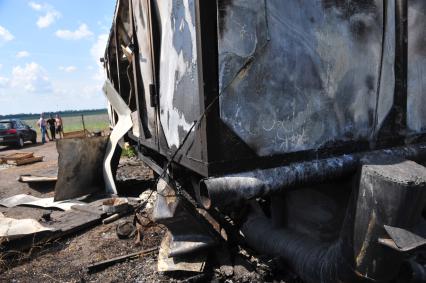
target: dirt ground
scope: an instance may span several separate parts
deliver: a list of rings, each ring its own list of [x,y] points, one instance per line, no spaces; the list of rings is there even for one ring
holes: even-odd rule
[[[32,189],[27,185],[16,181],[19,176],[25,174],[31,174],[35,175],[40,174],[53,175],[57,175],[57,162],[58,154],[57,154],[55,142],[50,142],[43,145],[41,143],[34,145],[26,143],[24,148],[19,150],[12,148],[0,146],[0,155],[6,155],[17,152],[34,152],[34,156],[44,156],[43,162],[36,163],[24,166],[16,167],[9,167],[0,164],[0,198],[4,198],[13,196],[17,194],[30,194],[39,197],[53,196],[53,191],[49,190],[40,190]]]
[[[118,223],[126,221],[132,221],[133,216],[129,216],[108,225],[100,225],[84,231],[65,239],[60,240],[41,246],[35,246],[29,251],[21,252],[5,251],[0,259],[1,271],[0,282],[28,282],[32,281],[39,282],[121,282],[125,281],[152,282],[155,274],[156,266],[156,253],[151,254],[139,260],[135,260],[116,265],[104,271],[91,275],[86,272],[85,268],[92,263],[141,250],[158,246],[163,233],[163,228],[154,225],[147,228],[144,232],[141,245],[136,247],[133,239],[125,240],[118,239],[115,231]],[[55,142],[45,144],[32,145],[28,144],[21,150],[5,147],[0,147],[0,155],[5,155],[19,151],[32,152],[38,156],[44,156],[43,162],[17,167],[0,166],[0,198],[4,198],[19,194],[28,194],[39,197],[50,197],[54,195],[54,186],[48,185],[31,187],[27,184],[18,182],[17,178],[22,174],[45,175],[57,175],[57,154]],[[19,218],[31,218],[39,220],[44,213],[52,211],[48,210],[25,207],[5,208],[0,206],[0,210],[6,217]],[[150,177],[152,173],[142,165],[127,161],[135,170],[143,173],[132,177],[133,185]],[[123,160],[120,165],[120,175],[125,178],[127,160]],[[10,261],[4,258],[11,256],[16,260]]]
[[[0,252],[0,282],[204,282],[208,281],[217,282],[252,282],[256,281],[287,282],[288,276],[274,270],[273,264],[266,266],[262,262],[274,263],[267,258],[266,262],[255,258],[234,245],[231,267],[223,268],[215,256],[209,257],[204,274],[184,273],[175,273],[163,274],[157,272],[157,252],[132,260],[112,266],[104,270],[91,274],[87,273],[87,266],[93,263],[141,250],[158,247],[166,230],[164,227],[157,225],[149,220],[152,210],[152,199],[149,204],[141,213],[148,219],[142,233],[142,240],[140,245],[136,245],[134,238],[123,240],[118,238],[116,232],[117,225],[126,221],[133,221],[133,214],[107,225],[100,225],[90,228],[68,237],[51,243],[40,246],[34,245],[30,251],[18,252],[8,250]],[[19,194],[28,194],[39,197],[51,197],[55,193],[52,185],[31,187],[27,184],[18,182],[17,178],[23,174],[57,175],[57,156],[56,147],[54,141],[43,145],[27,145],[19,151],[29,151],[45,157],[43,162],[17,167],[0,167],[0,198],[4,198]],[[117,175],[119,191],[125,194],[137,196],[141,193],[153,189],[154,185],[153,172],[142,163],[134,159],[121,158]],[[51,210],[24,207],[6,208],[0,206],[0,212],[8,217],[17,218],[31,218],[42,221],[42,215]],[[15,152],[17,150],[4,147],[0,147],[0,156]]]

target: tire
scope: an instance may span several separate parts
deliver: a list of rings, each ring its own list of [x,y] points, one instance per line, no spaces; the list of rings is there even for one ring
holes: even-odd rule
[[[24,141],[23,137],[20,136],[18,139],[17,143],[17,147],[19,148],[23,148],[24,146]]]
[[[34,136],[31,140],[32,144],[37,144],[37,136]]]

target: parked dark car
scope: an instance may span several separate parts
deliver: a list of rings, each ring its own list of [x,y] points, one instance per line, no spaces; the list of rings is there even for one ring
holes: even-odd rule
[[[18,119],[8,119],[6,120],[0,120],[0,145],[13,145],[22,148],[25,142],[30,141],[35,145],[37,141],[37,135],[36,131],[22,121]]]

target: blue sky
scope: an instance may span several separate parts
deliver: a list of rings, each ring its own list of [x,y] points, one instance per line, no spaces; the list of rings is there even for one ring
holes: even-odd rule
[[[81,109],[102,108],[106,107],[106,101],[101,90],[104,79],[104,74],[98,59],[102,57],[111,24],[115,6],[115,0],[59,0],[37,1],[15,0],[0,0],[0,115],[20,113],[36,113],[44,111],[73,110]]]

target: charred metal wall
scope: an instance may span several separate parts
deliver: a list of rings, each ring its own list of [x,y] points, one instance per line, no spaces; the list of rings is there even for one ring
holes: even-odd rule
[[[154,106],[155,102],[151,101],[150,86],[155,84],[154,79],[154,64],[152,56],[151,31],[151,27],[148,1],[132,0],[133,9],[134,25],[138,49],[138,62],[140,73],[141,85],[138,87],[140,88],[139,99],[141,102],[139,107],[140,115],[145,124],[144,139],[149,140],[153,139],[152,143],[156,143],[157,129],[156,111]]]
[[[219,90],[222,94],[220,102],[221,117],[232,130],[261,156],[314,149],[341,141],[352,141],[367,140],[373,133],[377,119],[383,120],[390,108],[394,85],[392,69],[394,18],[391,12],[385,20],[385,9],[392,8],[383,6],[384,1],[326,1],[235,0],[231,1],[219,1]],[[386,91],[381,92],[380,101],[389,103],[378,105],[380,79]],[[381,72],[383,64],[387,71]]]
[[[423,109],[426,104],[426,20],[426,1],[422,0],[408,0],[408,88],[407,117],[408,129],[415,132],[426,132],[426,111]]]
[[[192,0],[133,0],[130,8],[125,0],[117,2],[133,15],[133,27],[128,14],[117,10],[106,56],[109,78],[124,98],[128,75],[120,62],[122,55],[121,45],[126,31],[132,42],[138,46],[134,63],[135,82],[129,85],[137,88],[139,118],[143,131],[138,140],[140,145],[148,147],[169,158],[182,143],[192,125],[206,110],[210,109],[180,152],[178,163],[204,176],[218,175],[261,167],[270,168],[293,162],[376,148],[403,145],[406,134],[415,135],[426,132],[426,115],[422,109],[425,99],[425,5],[423,0],[349,0],[345,1],[331,0],[218,0],[214,1]],[[404,8],[402,3],[407,3],[408,27]],[[408,36],[408,44],[403,40]]]
[[[193,124],[200,114],[199,108],[200,106],[198,84],[198,65],[195,20],[195,11],[194,0],[179,0],[175,1],[157,1],[161,25],[161,41],[159,81],[160,113],[160,120],[168,145],[172,149],[177,149]]]

